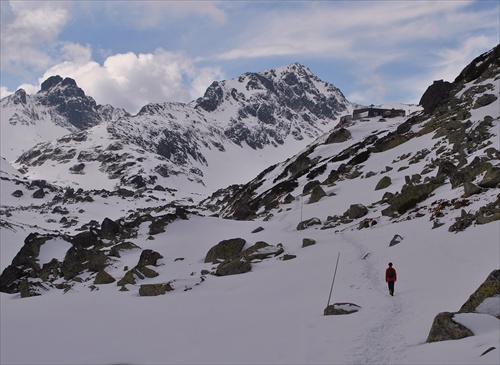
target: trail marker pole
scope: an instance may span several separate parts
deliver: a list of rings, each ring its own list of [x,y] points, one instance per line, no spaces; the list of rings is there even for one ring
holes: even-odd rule
[[[327,305],[327,309],[329,307],[334,283],[338,266],[339,259],[340,255],[340,251],[338,254],[338,255],[335,269],[333,278],[330,292]]]
[[[300,222],[304,221],[303,220],[303,197],[301,194],[301,218]]]

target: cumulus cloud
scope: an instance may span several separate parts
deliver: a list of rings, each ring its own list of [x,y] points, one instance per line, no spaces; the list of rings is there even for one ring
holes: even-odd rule
[[[8,88],[4,86],[0,86],[0,99],[12,94],[13,93],[12,91],[8,90]]]
[[[194,61],[182,53],[170,52],[160,49],[148,54],[136,54],[131,52],[109,56],[102,65],[90,59],[85,48],[71,46],[71,55],[76,56],[73,60],[60,63],[48,69],[39,81],[40,83],[50,76],[57,75],[74,78],[78,85],[99,104],[110,104],[116,107],[120,107],[132,113],[136,112],[143,106],[151,102],[159,102],[172,101],[187,102],[202,95],[204,91],[216,77],[223,77],[220,69],[207,67],[198,69]]]

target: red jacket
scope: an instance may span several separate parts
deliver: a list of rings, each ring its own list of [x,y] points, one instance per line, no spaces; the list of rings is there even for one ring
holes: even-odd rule
[[[386,282],[392,281],[396,281],[397,280],[397,276],[396,271],[393,267],[388,267],[386,270]],[[394,276],[390,278],[388,275],[389,271],[389,270],[393,270],[394,274]]]

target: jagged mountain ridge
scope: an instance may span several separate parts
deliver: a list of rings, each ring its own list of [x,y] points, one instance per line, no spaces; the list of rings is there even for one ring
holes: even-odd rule
[[[115,186],[128,185],[137,188],[159,184],[175,189],[186,184],[196,191],[201,187],[220,188],[212,180],[223,175],[227,177],[227,184],[252,176],[238,176],[243,173],[257,173],[271,162],[275,163],[332,128],[338,121],[339,116],[350,113],[352,106],[334,86],[321,81],[302,65],[292,65],[260,73],[247,73],[236,79],[212,83],[203,97],[189,104],[177,103],[160,103],[145,105],[136,116],[125,115],[115,120],[105,121],[72,137],[68,136],[58,140],[41,144],[19,157],[15,166],[33,178],[54,181],[46,164],[65,164],[64,172],[59,172],[59,179],[67,183],[89,188],[99,188],[94,185],[85,185],[85,179],[80,179],[87,171],[102,172],[109,181],[103,188],[111,189]],[[236,161],[248,155],[254,155],[255,166],[247,171],[231,169]],[[225,167],[220,160],[229,161]]]
[[[275,146],[284,142],[284,138],[291,134],[294,138],[300,140],[304,138],[303,133],[308,137],[318,137],[318,130],[325,131],[320,125],[329,125],[341,115],[351,112],[350,105],[340,91],[332,85],[322,81],[308,69],[297,63],[291,65],[259,73],[246,73],[235,79],[219,82],[214,82],[207,90],[204,96],[194,103],[195,108],[201,108],[206,111],[223,113],[229,111],[230,115],[228,127],[223,131],[234,142],[240,145],[243,141],[253,148],[261,148],[269,143]]]

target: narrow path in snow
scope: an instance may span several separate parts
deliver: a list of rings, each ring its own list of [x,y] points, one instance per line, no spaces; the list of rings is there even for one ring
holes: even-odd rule
[[[370,255],[363,260],[364,266],[364,276],[370,287],[375,289],[380,300],[383,306],[380,310],[377,310],[366,324],[367,326],[355,340],[356,345],[352,354],[350,363],[355,364],[394,364],[399,355],[407,346],[405,337],[401,332],[402,326],[410,313],[410,303],[405,300],[404,297],[398,296],[397,289],[394,297],[389,296],[387,287],[383,277],[384,273],[380,271],[380,267],[371,260]],[[361,259],[369,252],[362,242],[359,242],[347,233],[342,234],[345,241],[353,246],[358,252]]]

